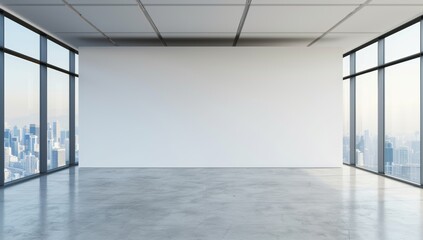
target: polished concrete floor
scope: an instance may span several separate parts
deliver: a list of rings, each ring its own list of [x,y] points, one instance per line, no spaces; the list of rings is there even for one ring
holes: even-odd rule
[[[223,239],[227,240],[322,239],[388,239],[403,240],[423,239],[423,190],[418,188],[345,166],[337,169],[289,169],[267,168],[181,169],[102,169],[72,168],[20,184],[0,189],[0,239],[11,240],[32,239],[53,240],[96,240],[123,239],[146,240],[171,239],[180,240]]]

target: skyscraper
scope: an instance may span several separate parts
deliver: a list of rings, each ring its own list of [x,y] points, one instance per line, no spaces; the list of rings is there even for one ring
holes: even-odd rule
[[[384,158],[385,156],[385,164],[392,165],[393,159],[393,144],[391,142],[387,141],[385,143]]]
[[[53,149],[52,153],[51,168],[58,168],[56,167],[64,166],[66,162],[66,154],[65,149],[61,148],[56,148],[54,149]]]
[[[59,141],[60,127],[58,122],[56,121],[54,121],[52,125],[52,129],[53,139],[56,141],[54,142],[58,142]]]

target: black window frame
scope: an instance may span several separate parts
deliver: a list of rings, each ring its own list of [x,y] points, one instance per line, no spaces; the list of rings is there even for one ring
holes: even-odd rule
[[[8,12],[0,8],[0,111],[1,115],[0,120],[0,146],[4,146],[5,116],[5,77],[4,73],[5,69],[4,63],[4,57],[6,53],[25,60],[38,64],[40,68],[40,141],[39,173],[7,182],[6,183],[4,174],[5,162],[4,149],[0,159],[0,187],[5,187],[44,175],[78,165],[75,161],[75,93],[75,77],[79,78],[79,74],[75,72],[75,55],[80,54],[77,50],[69,46],[61,41]],[[69,152],[69,163],[62,167],[49,170],[47,168],[47,115],[48,111],[47,106],[47,69],[49,68],[67,74],[69,77]],[[4,44],[5,29],[4,28],[4,20],[6,17],[34,32],[40,36],[40,59],[36,59],[16,51],[6,48]],[[64,69],[47,62],[47,40],[51,41],[68,50],[69,50],[69,70]]]
[[[356,168],[405,183],[418,187],[423,188],[423,151],[420,151],[420,179],[419,183],[408,181],[408,180],[385,174],[384,163],[385,127],[385,88],[385,69],[390,66],[396,65],[401,63],[415,59],[420,58],[420,149],[422,149],[423,139],[422,128],[423,130],[423,57],[423,15],[397,27],[388,32],[357,47],[343,54],[343,57],[350,57],[350,74],[342,77],[343,81],[350,81],[350,138],[350,163],[342,163],[345,165],[351,166]],[[356,166],[355,159],[356,159],[355,152],[356,145],[355,141],[356,129],[356,102],[355,81],[356,77],[373,71],[378,71],[378,114],[378,167],[377,172]],[[390,36],[417,23],[420,23],[420,51],[417,53],[388,62],[385,62],[385,39]],[[356,52],[374,43],[378,43],[378,66],[366,69],[356,73]]]

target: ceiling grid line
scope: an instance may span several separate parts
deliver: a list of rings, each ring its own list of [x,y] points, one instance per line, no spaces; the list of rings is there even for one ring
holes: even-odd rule
[[[246,0],[246,1],[242,17],[241,18],[238,27],[236,35],[234,39],[233,46],[235,47],[237,44],[241,34],[243,27],[245,23],[246,18],[249,11],[249,10],[252,0]]]
[[[144,5],[141,1],[142,0],[136,0],[140,9],[143,13],[146,18],[155,32],[158,38],[162,44],[163,46],[167,46],[167,45],[166,41],[165,41],[156,25],[148,12]]]
[[[111,43],[115,46],[117,46],[116,42],[115,42],[107,35],[96,26],[90,21],[86,18],[76,9],[69,3],[68,4],[67,0],[62,0],[64,4],[68,7],[74,12],[82,19],[91,26],[95,29],[102,35]]]
[[[361,4],[351,12],[348,14],[338,22],[321,35],[308,44],[307,47],[310,47],[324,37],[334,29],[340,25],[352,16],[369,4],[372,0],[368,0]]]

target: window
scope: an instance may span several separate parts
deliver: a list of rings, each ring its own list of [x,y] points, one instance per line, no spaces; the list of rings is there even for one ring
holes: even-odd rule
[[[77,62],[79,58],[75,51],[75,71],[70,73],[71,49],[53,39],[49,36],[14,17],[3,10],[0,17],[4,19],[4,25],[0,27],[0,31],[4,36],[4,48],[0,49],[4,56],[4,65],[0,68],[5,70],[0,75],[4,75],[4,103],[0,98],[0,104],[4,104],[4,131],[0,131],[4,140],[4,154],[0,161],[0,167],[4,167],[4,178],[0,178],[0,185],[9,184],[28,177],[34,177],[41,173],[46,173],[51,170],[79,162],[79,140],[77,136],[71,137],[70,122],[75,123],[75,135],[78,135],[78,120],[71,121],[70,116],[78,116],[79,109],[78,104],[78,89],[79,81],[78,74],[79,68]],[[75,80],[75,114],[71,114],[70,101],[74,99],[70,94],[70,79]],[[70,139],[75,139],[75,150],[70,143]],[[75,159],[71,159],[70,151],[75,151]],[[47,67],[44,61],[40,56],[47,56]],[[46,40],[48,45],[42,44]]]
[[[52,69],[48,69],[47,74],[47,99],[48,103],[47,108],[47,113],[48,119],[47,126],[47,161],[48,169],[52,169],[64,166],[69,164],[69,90],[69,76],[61,72]]]
[[[343,114],[344,118],[343,131],[343,162],[349,164],[350,162],[350,119],[349,121],[350,115],[350,79],[348,79],[343,81]]]
[[[79,161],[79,79],[77,76],[75,79],[75,162],[78,163]],[[78,64],[78,62],[75,63]]]
[[[77,54],[75,54],[75,73],[78,74],[79,74],[79,55]]]
[[[47,43],[47,62],[50,64],[66,70],[69,70],[69,50],[50,40],[48,40]]]
[[[39,129],[39,88],[40,84],[39,77],[39,65],[5,53],[5,113],[4,150],[5,182],[7,182],[35,174],[39,173]]]
[[[378,150],[377,146],[378,138],[378,96],[378,77],[377,70],[369,73],[362,75],[356,77],[356,154],[356,165],[371,170],[376,171],[378,168],[378,156],[377,154]]]
[[[346,77],[344,76],[349,76],[350,74],[350,56],[347,56],[343,58],[343,76]]]
[[[40,35],[26,28],[12,20],[8,18],[4,18],[5,43],[5,47],[12,50],[28,56],[36,59],[40,59]]]
[[[356,71],[357,73],[377,66],[378,64],[378,43],[376,42],[356,52]]]
[[[420,52],[420,23],[417,23],[400,31],[390,36],[385,39],[385,62],[389,62],[405,57],[415,54]]]
[[[391,66],[385,69],[385,147],[384,151],[385,173],[400,178],[414,182],[419,183],[420,179],[420,59],[418,58],[413,60]]]

